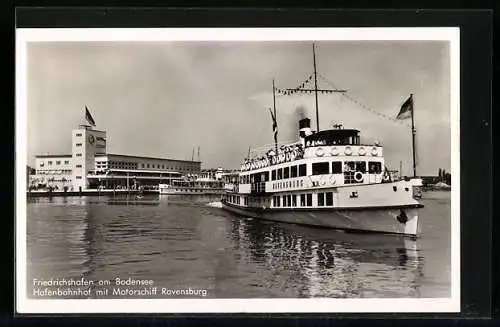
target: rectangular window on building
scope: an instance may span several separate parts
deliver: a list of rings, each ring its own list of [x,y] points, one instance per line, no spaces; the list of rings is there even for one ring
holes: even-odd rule
[[[141,168],[145,168],[145,164],[143,162],[141,165]]]
[[[48,165],[52,165],[52,161],[48,161]]]
[[[148,168],[150,168],[150,164],[148,162],[147,167]]]
[[[56,161],[56,165],[60,165],[61,163],[61,161]]]
[[[76,143],[76,147],[81,147],[82,145],[82,143]]]
[[[312,194],[310,193],[309,192],[306,196],[306,205],[308,206],[312,206]]]
[[[333,206],[333,193],[331,192],[327,192],[326,195],[326,206]]]
[[[299,166],[299,176],[306,176],[307,172],[306,168],[306,164],[302,164],[300,165]]]
[[[82,165],[81,164],[77,164],[76,167],[77,168],[82,168]]]
[[[64,163],[65,164],[69,164],[69,160],[65,160]]]
[[[316,175],[329,174],[329,163],[327,162],[315,162],[317,163],[312,163],[312,175]]]
[[[334,174],[338,174],[342,173],[342,163],[340,162],[332,162],[332,172],[330,173]]]
[[[296,195],[292,195],[291,198],[292,202],[292,206],[295,207],[297,206],[297,197]]]
[[[291,166],[290,169],[290,177],[292,178],[297,177],[297,166]]]
[[[282,196],[283,202],[283,207],[287,207],[288,206],[287,199],[286,195],[284,195]]]
[[[369,173],[372,174],[376,174],[381,173],[382,169],[381,166],[381,162],[369,162],[368,167],[369,165]]]
[[[81,133],[77,133],[75,134],[77,137],[81,137],[83,135]]]
[[[318,202],[318,206],[324,206],[325,204],[325,193],[318,193],[317,196]]]
[[[76,157],[80,157],[83,155],[81,153],[77,153],[76,156]]]
[[[300,197],[300,206],[304,207],[306,204],[306,199],[305,194],[301,194]]]
[[[284,167],[283,170],[283,177],[284,179],[288,179],[290,175],[289,172],[289,167]]]
[[[271,176],[273,181],[276,180],[276,170],[272,170]]]
[[[82,176],[76,176],[76,179],[82,179]]]
[[[292,206],[292,195],[287,195],[287,200],[288,206]],[[293,197],[295,197],[294,195]]]

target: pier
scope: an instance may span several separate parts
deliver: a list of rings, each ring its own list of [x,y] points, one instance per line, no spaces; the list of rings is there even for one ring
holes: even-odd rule
[[[159,194],[159,190],[146,190],[142,191],[138,190],[116,189],[117,190],[109,189],[100,189],[102,190],[94,189],[87,189],[85,190],[79,191],[49,190],[31,190],[26,192],[28,198],[33,197],[37,197],[72,196],[84,196],[117,195],[144,194]]]

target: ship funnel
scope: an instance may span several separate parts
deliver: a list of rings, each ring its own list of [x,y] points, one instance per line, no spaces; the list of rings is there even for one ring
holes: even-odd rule
[[[312,134],[310,126],[310,119],[308,118],[304,118],[299,121],[299,134],[300,140],[303,146],[305,145],[305,137],[310,135]]]

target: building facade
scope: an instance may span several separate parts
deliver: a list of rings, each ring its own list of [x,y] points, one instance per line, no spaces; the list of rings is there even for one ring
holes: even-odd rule
[[[201,170],[201,161],[192,161],[150,157],[114,154],[107,153],[106,132],[83,125],[72,131],[72,153],[60,155],[36,155],[35,164],[36,173],[30,176],[29,183],[30,188],[49,188],[60,190],[76,191],[89,189],[108,188],[123,188],[134,189],[145,186],[150,187],[156,187],[160,184],[170,184],[172,180],[179,179],[189,174],[199,174]]]

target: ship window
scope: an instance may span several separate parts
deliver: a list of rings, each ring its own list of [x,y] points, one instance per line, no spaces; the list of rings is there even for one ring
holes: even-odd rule
[[[292,206],[292,195],[287,195],[287,200],[288,206]]]
[[[349,161],[344,163],[344,172],[351,172],[355,171],[355,162]]]
[[[326,206],[332,206],[333,204],[333,193],[331,192],[327,192],[326,195]]]
[[[341,162],[332,162],[332,172],[330,173],[334,174],[338,174],[342,173],[342,166]]]
[[[306,164],[302,164],[300,165],[299,166],[299,176],[306,176]]]
[[[277,196],[272,197],[274,198],[274,206],[276,207],[280,207],[280,198],[281,197]]]
[[[318,202],[318,206],[324,206],[325,204],[325,193],[319,193],[317,194]]]
[[[310,193],[309,192],[306,196],[306,202],[307,206],[312,206],[312,194]]]
[[[292,178],[297,177],[297,166],[291,166],[290,169],[290,177]]]
[[[276,180],[276,170],[272,170],[272,175],[271,176],[273,181]]]
[[[287,196],[285,195],[282,196],[283,200],[283,207],[287,207],[288,205],[287,200]]]
[[[381,173],[382,169],[381,168],[381,162],[369,162],[368,167],[369,165],[369,173],[374,174],[376,174]]]
[[[260,182],[265,182],[269,181],[269,172],[265,171],[267,172],[262,172],[260,178]]]
[[[329,174],[329,163],[327,162],[318,162],[312,164],[312,175],[316,175]]]
[[[48,161],[48,165],[52,165],[52,161]]]
[[[280,168],[278,169],[277,170],[277,180],[283,179],[282,178],[283,174],[282,173],[282,169]]]
[[[306,199],[305,194],[301,194],[300,197],[300,206],[304,207],[306,204]]]
[[[292,201],[292,206],[295,207],[297,206],[297,197],[296,195],[292,195],[291,197]]]
[[[288,179],[290,174],[289,173],[289,167],[284,167],[283,170],[283,177],[284,179]]]
[[[356,171],[359,172],[365,173],[366,171],[366,162],[364,161],[360,161],[362,162],[355,162],[356,166],[354,167],[356,167]]]

